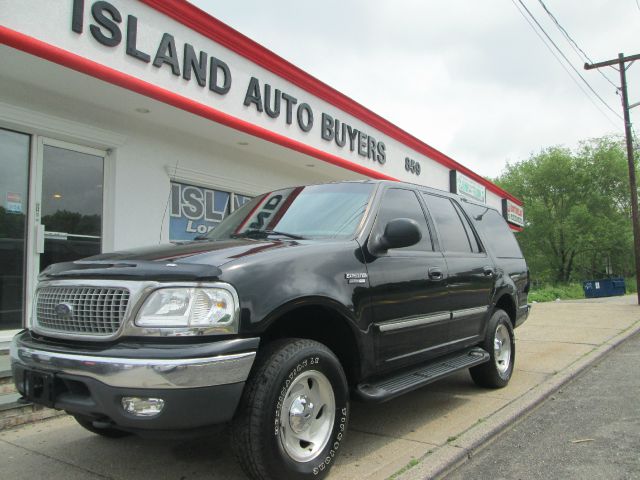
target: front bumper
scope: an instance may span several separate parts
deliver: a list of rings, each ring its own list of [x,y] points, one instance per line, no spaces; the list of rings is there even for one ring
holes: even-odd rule
[[[26,331],[15,336],[11,348],[11,361],[14,381],[19,392],[32,401],[127,430],[187,430],[226,422],[232,418],[256,355],[259,339],[239,339],[213,342],[209,344],[169,345],[121,345],[100,350],[75,348],[38,341]],[[125,412],[120,401],[125,396],[161,398],[166,402],[162,412],[155,417],[139,417]],[[39,383],[34,387],[34,377]]]

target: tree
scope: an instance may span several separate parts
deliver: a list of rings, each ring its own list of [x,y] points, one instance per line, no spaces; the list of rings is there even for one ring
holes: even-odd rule
[[[623,275],[631,273],[632,241],[625,155],[622,141],[616,138],[606,137],[583,142],[575,151],[559,146],[547,148],[525,160],[515,164],[508,164],[504,172],[496,179],[496,183],[525,201],[526,228],[518,237],[534,276],[541,279],[562,282],[606,274],[606,265],[611,265],[615,272]]]

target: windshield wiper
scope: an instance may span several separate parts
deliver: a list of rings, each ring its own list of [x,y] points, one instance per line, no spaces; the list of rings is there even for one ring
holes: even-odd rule
[[[262,236],[277,235],[284,236],[289,238],[298,240],[305,239],[305,237],[298,235],[286,232],[274,230],[268,230],[250,229],[240,233],[231,235],[232,237],[237,238],[241,237]]]

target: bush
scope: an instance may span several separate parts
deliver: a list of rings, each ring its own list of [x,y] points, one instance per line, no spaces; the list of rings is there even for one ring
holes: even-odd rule
[[[529,302],[543,302],[554,301],[557,299],[563,300],[574,299],[580,299],[585,298],[582,283],[567,283],[569,284],[551,285],[541,285],[531,289],[528,298]],[[635,278],[626,278],[625,280],[626,290],[627,294],[637,292],[637,283]]]

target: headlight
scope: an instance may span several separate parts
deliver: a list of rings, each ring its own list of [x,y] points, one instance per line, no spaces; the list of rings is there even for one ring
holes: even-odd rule
[[[233,295],[228,290],[217,288],[184,287],[186,288],[163,288],[153,291],[145,301],[136,318],[135,324],[140,327],[164,328],[177,329],[184,328],[191,329],[212,330],[211,333],[237,333],[236,306]]]

